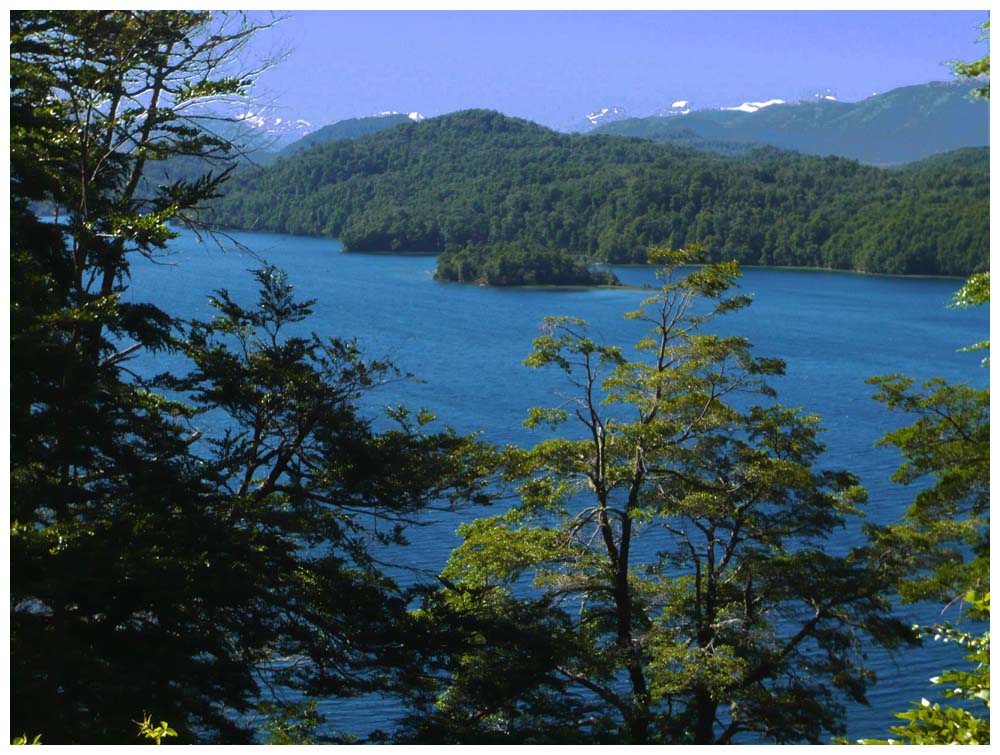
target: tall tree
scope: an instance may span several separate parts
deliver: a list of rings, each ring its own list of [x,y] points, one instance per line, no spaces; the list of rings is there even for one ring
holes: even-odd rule
[[[898,589],[904,602],[930,600],[946,604],[968,604],[968,617],[989,620],[989,508],[990,407],[989,390],[933,379],[916,388],[913,379],[903,375],[873,377],[867,382],[879,388],[874,398],[890,409],[916,419],[913,423],[888,434],[878,443],[897,447],[904,460],[892,479],[900,484],[922,484],[899,524],[870,530],[870,535],[884,552],[894,554],[900,568]],[[973,664],[972,670],[946,671],[930,680],[933,684],[944,686],[944,696],[964,698],[963,707],[942,706],[923,698],[908,711],[894,714],[909,724],[891,727],[891,732],[912,744],[989,744],[989,715],[979,719],[977,707],[989,707],[989,630],[977,637],[946,624],[915,630],[919,636],[942,637],[968,649],[966,660]],[[990,302],[989,271],[972,275],[953,298],[951,307],[976,307]],[[953,64],[957,76],[986,79],[985,85],[972,91],[975,96],[989,98],[989,54],[976,61]],[[960,351],[989,350],[988,338]],[[984,22],[980,41],[989,39],[989,21]]]
[[[429,433],[418,419],[396,411],[396,428],[379,432],[356,408],[357,398],[389,374],[389,365],[365,360],[351,342],[287,336],[287,327],[309,316],[309,302],[296,302],[286,279],[272,268],[260,271],[261,300],[252,313],[221,292],[215,322],[182,324],[165,311],[166,304],[125,301],[131,257],[156,254],[174,234],[167,222],[198,223],[197,208],[226,178],[225,159],[239,147],[214,131],[209,104],[245,94],[255,74],[231,72],[252,36],[266,27],[241,16],[182,11],[16,11],[11,14],[11,203],[12,353],[11,468],[11,721],[16,730],[43,733],[45,743],[117,743],[130,741],[144,712],[169,722],[181,741],[250,741],[254,731],[253,709],[264,690],[285,683],[314,693],[347,694],[392,686],[386,666],[404,662],[407,596],[381,572],[371,550],[403,539],[402,528],[430,504],[445,505],[476,494],[475,444],[447,432]],[[140,188],[144,167],[174,155],[195,156],[221,168],[195,181],[166,182],[152,192]],[[148,379],[132,370],[131,356],[160,349],[182,351],[194,364],[192,376]],[[41,201],[58,215],[58,222],[43,221],[33,212]]]
[[[580,320],[550,317],[526,364],[565,371],[572,392],[561,407],[531,410],[528,425],[566,426],[564,434],[526,450],[508,449],[505,475],[518,486],[521,501],[505,514],[468,524],[442,576],[445,586],[423,609],[432,620],[456,627],[456,646],[440,655],[441,679],[434,710],[412,720],[411,734],[416,740],[669,743],[727,743],[749,738],[775,742],[817,741],[843,730],[842,697],[862,702],[873,675],[864,665],[863,641],[892,646],[908,639],[908,629],[893,618],[886,594],[889,575],[866,548],[839,548],[830,538],[846,526],[857,529],[865,492],[849,472],[813,469],[820,452],[818,418],[776,405],[766,379],[783,371],[780,361],[754,357],[745,338],[708,335],[703,327],[715,317],[747,306],[749,297],[730,294],[739,273],[735,262],[684,270],[694,251],[657,251],[654,259],[664,265],[664,287],[629,316],[651,326],[632,360],[621,347],[597,343]]]

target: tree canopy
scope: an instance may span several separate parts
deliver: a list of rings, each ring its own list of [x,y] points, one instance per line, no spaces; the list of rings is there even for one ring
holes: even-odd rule
[[[956,62],[952,67],[956,75],[965,78],[985,79],[985,83],[974,90],[975,94],[980,97],[990,98],[989,78],[990,70],[990,56],[988,52],[985,56],[970,62]],[[982,33],[979,41],[989,42],[990,21],[988,20],[981,24]]]
[[[869,548],[837,549],[832,539],[842,527],[856,527],[866,493],[848,471],[815,469],[820,452],[818,418],[776,404],[766,378],[783,372],[781,361],[753,356],[746,338],[705,333],[707,322],[750,303],[731,291],[739,272],[735,263],[711,264],[684,275],[678,267],[691,260],[694,251],[656,251],[654,259],[664,265],[663,288],[628,317],[650,324],[649,336],[637,344],[638,358],[629,359],[623,347],[594,341],[582,320],[549,317],[526,363],[534,368],[561,369],[572,392],[559,407],[533,409],[526,423],[562,431],[529,450],[508,448],[503,475],[519,492],[519,502],[507,512],[462,526],[463,539],[442,574],[443,587],[422,609],[430,621],[457,628],[458,639],[434,659],[443,670],[437,696],[414,718],[410,735],[415,741],[651,743],[814,742],[843,731],[843,699],[862,701],[873,676],[865,666],[863,642],[893,646],[913,640],[907,627],[894,618],[887,594],[893,574]]]
[[[736,291],[740,260],[910,272],[972,271],[985,268],[989,176],[978,152],[950,155],[893,172],[768,150],[735,160],[631,141],[557,135],[500,114],[474,111],[303,151],[220,198],[241,146],[213,108],[245,98],[262,67],[246,69],[246,45],[271,22],[199,11],[15,11],[11,20],[11,645],[12,729],[51,743],[121,743],[136,726],[149,741],[247,743],[269,729],[275,742],[356,740],[316,713],[316,701],[373,692],[407,699],[410,714],[397,738],[405,742],[642,743],[818,742],[843,731],[844,700],[864,701],[872,681],[864,649],[916,641],[893,614],[891,599],[968,597],[988,612],[989,392],[894,376],[873,379],[880,402],[915,419],[884,438],[902,452],[899,483],[924,483],[902,523],[868,530],[869,545],[840,548],[835,533],[860,525],[866,494],[850,471],[822,468],[819,418],[778,404],[768,381],[784,371],[780,360],[756,356],[745,338],[710,334],[712,321],[750,303]],[[299,300],[286,273],[264,262],[255,269],[256,302],[216,289],[209,320],[181,320],[162,303],[127,296],[135,255],[157,257],[182,224],[202,231],[210,200],[218,217],[290,231],[340,234],[350,248],[429,249],[444,245],[440,277],[507,285],[611,281],[590,263],[644,259],[647,245],[669,238],[686,249],[655,248],[663,286],[627,317],[650,327],[634,350],[595,339],[580,319],[548,318],[526,364],[562,373],[571,392],[564,404],[531,410],[527,423],[548,433],[535,447],[498,450],[399,406],[377,416],[360,409],[366,396],[400,373],[387,361],[367,358],[351,338],[309,332],[313,302]],[[500,491],[515,494],[509,511],[463,524],[461,541],[435,583],[404,586],[387,571],[382,556],[405,545],[434,512],[490,502]],[[949,638],[966,637],[975,672],[946,672],[942,681],[974,702],[988,699],[988,639],[944,630]],[[941,741],[925,725],[952,721],[948,710],[917,711],[906,731],[916,741]],[[988,301],[987,274],[969,279],[958,304]],[[176,356],[185,368],[153,375],[137,356]],[[210,170],[178,176],[161,167],[178,157]]]
[[[11,722],[15,730],[41,733],[46,743],[120,743],[146,713],[168,723],[180,742],[248,742],[256,734],[255,709],[263,694],[289,687],[326,697],[392,689],[406,660],[409,599],[372,557],[378,548],[405,541],[405,530],[431,506],[447,507],[480,497],[480,447],[474,440],[426,428],[429,416],[394,409],[390,426],[379,429],[357,409],[357,399],[393,373],[391,364],[365,359],[351,340],[289,333],[309,317],[312,303],[296,301],[286,276],[267,265],[256,273],[261,292],[255,307],[217,291],[213,321],[182,323],[157,303],[133,302],[125,295],[133,255],[155,255],[175,233],[167,222],[198,223],[197,209],[226,179],[225,158],[239,147],[205,129],[196,106],[243,94],[254,76],[227,71],[259,26],[243,17],[184,11],[13,11],[11,15],[11,344],[13,364],[11,400]],[[145,163],[181,154],[219,162],[221,170],[197,180],[162,183],[153,194],[138,191]],[[163,351],[186,356],[190,374],[151,376],[135,367],[135,355]],[[57,212],[55,222],[34,214],[39,201]]]

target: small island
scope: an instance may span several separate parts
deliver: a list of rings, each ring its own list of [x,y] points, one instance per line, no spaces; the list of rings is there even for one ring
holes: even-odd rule
[[[612,271],[594,269],[585,261],[564,251],[524,242],[504,242],[489,244],[471,242],[463,246],[448,245],[439,257],[435,280],[498,286],[566,286],[621,285]]]

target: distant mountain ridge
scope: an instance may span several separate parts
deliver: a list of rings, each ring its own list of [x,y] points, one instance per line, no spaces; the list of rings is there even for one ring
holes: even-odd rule
[[[571,131],[587,131],[609,123],[616,122],[629,118],[627,111],[622,107],[618,105],[613,105],[609,107],[606,106],[587,114]]]
[[[956,149],[989,145],[989,102],[970,98],[971,84],[967,81],[949,81],[903,87],[853,103],[844,102],[825,96],[809,101],[795,103],[769,102],[717,110],[702,109],[683,114],[626,119],[601,125],[588,133],[632,137],[713,149],[695,142],[700,139],[709,144],[764,144],[811,154],[845,157],[876,165],[891,165],[922,159],[931,155]],[[724,151],[739,152],[734,145]]]
[[[346,139],[353,139],[407,123],[419,122],[424,117],[418,113],[407,114],[391,112],[367,117],[345,119],[325,126],[314,131],[280,150],[277,154],[278,157],[286,157],[316,145]]]
[[[313,124],[305,119],[284,117],[275,115],[271,109],[265,109],[257,112],[250,111],[238,114],[233,118],[233,122],[241,126],[244,134],[249,135],[252,141],[266,146],[269,151],[273,150],[301,138],[314,130]]]

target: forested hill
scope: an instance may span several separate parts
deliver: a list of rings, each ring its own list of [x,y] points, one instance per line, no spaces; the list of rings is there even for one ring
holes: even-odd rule
[[[472,110],[403,125],[358,139],[319,145],[263,170],[242,174],[215,208],[215,222],[230,227],[338,237],[349,251],[449,251],[439,258],[439,272],[444,278],[471,279],[497,249],[515,245],[570,253],[586,261],[643,262],[650,245],[682,246],[695,241],[707,245],[713,259],[734,258],[745,264],[811,266],[885,273],[966,275],[988,266],[988,148],[941,157],[904,169],[879,169],[841,158],[808,156],[767,148],[729,157],[630,138],[563,134],[491,111]]]
[[[412,122],[409,115],[400,113],[391,113],[386,115],[346,119],[323,127],[286,146],[278,153],[277,157],[286,157],[319,144],[346,139],[352,139],[378,132],[403,124]]]

